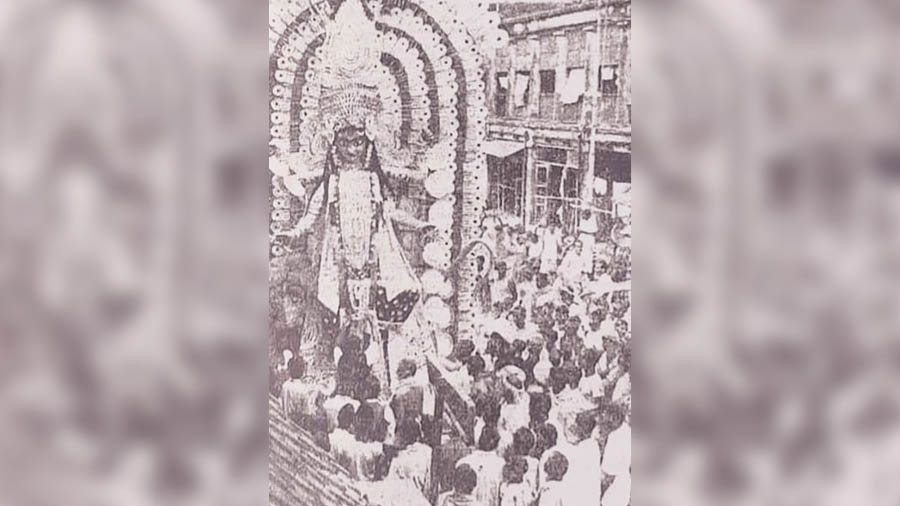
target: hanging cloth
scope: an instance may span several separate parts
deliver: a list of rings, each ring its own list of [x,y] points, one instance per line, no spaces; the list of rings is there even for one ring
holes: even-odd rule
[[[565,84],[560,97],[561,103],[568,105],[577,103],[585,91],[586,71],[583,67],[569,69]]]
[[[530,84],[530,74],[517,73],[516,76],[514,94],[514,102],[516,107],[525,107],[527,104],[527,97]]]

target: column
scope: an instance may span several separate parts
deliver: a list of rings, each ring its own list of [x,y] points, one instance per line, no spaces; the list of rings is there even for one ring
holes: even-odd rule
[[[534,160],[534,143],[530,133],[526,132],[522,141],[526,143],[525,154],[525,167],[524,171],[525,183],[524,222],[526,227],[532,224],[533,217],[534,197],[534,177],[535,173]]]
[[[530,35],[528,38],[528,51],[531,62],[530,71],[531,69],[531,89],[530,98],[528,106],[528,116],[533,117],[539,117],[540,105],[540,43],[537,35]]]
[[[514,103],[515,99],[514,95],[514,91],[516,75],[516,69],[517,51],[515,41],[510,40],[508,47],[508,51],[507,66],[506,70],[508,78],[508,95],[506,107],[505,116],[510,118],[514,116],[515,108]]]
[[[552,34],[556,39],[556,81],[556,92],[558,96],[564,88],[566,82],[568,63],[567,65],[568,51],[568,40],[565,31],[559,31]]]
[[[585,103],[589,105],[592,117],[596,119],[594,124],[599,125],[600,116],[593,116],[598,114],[599,80],[599,70],[601,62],[601,46],[600,35],[597,30],[596,26],[591,25],[584,28],[586,55],[585,65],[587,76],[587,92],[585,95]]]
[[[588,159],[586,165],[582,165],[582,187],[593,180],[595,171],[596,149],[595,139],[598,127],[601,122],[598,90],[599,84],[600,52],[600,35],[595,25],[585,27],[583,33],[585,38],[586,58],[585,66],[587,75],[587,91],[585,95],[585,111],[590,111],[590,123],[583,126],[589,127],[587,137],[588,146],[587,153]]]
[[[496,68],[498,60],[497,55],[497,50],[490,51],[488,56],[489,60],[487,67],[487,80],[485,92],[486,102],[490,117],[496,115],[495,107],[496,101]]]

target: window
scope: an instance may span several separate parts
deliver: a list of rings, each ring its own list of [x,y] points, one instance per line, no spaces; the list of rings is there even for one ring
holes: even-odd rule
[[[495,93],[495,101],[494,108],[496,115],[501,117],[505,117],[508,109],[509,91],[510,85],[508,73],[502,72],[496,74]]]
[[[618,95],[618,65],[601,65],[599,72],[599,90],[603,96],[614,96]]]
[[[556,80],[556,74],[554,70],[541,70],[540,73],[540,90],[541,94],[551,94],[555,93],[556,87],[555,88]]]
[[[567,164],[567,150],[558,148],[546,147],[538,147],[535,151],[535,156],[538,160],[557,163],[558,164]]]

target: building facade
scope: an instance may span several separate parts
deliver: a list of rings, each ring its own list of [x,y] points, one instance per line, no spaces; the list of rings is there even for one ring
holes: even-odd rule
[[[582,218],[592,213],[614,216],[622,209],[615,203],[630,183],[631,145],[630,50],[631,0],[596,1],[536,4],[498,4],[502,25],[510,35],[510,44],[492,54],[486,74],[489,114],[488,138],[485,148],[488,158],[490,189],[488,209],[510,222],[528,225],[542,222],[547,215],[558,215],[566,229],[573,230]]]

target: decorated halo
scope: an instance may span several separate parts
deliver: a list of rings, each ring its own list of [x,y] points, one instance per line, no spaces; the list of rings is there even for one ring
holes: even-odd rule
[[[302,199],[309,195],[321,176],[335,129],[349,122],[365,127],[377,148],[382,168],[388,177],[421,180],[430,197],[429,220],[437,229],[423,249],[423,258],[439,275],[448,277],[453,258],[461,252],[462,242],[477,237],[486,195],[486,160],[480,148],[485,136],[487,112],[482,67],[482,51],[507,44],[508,36],[499,26],[499,14],[487,11],[487,2],[466,2],[464,10],[443,0],[311,0],[270,0],[270,96],[273,187]],[[474,305],[464,290],[435,290],[463,313]],[[347,107],[342,113],[323,106],[322,99],[338,90]],[[455,281],[467,285],[474,284],[474,265],[463,265]],[[297,219],[283,209],[273,209],[272,221]],[[377,107],[367,100],[377,96]],[[283,228],[273,223],[273,230]]]

